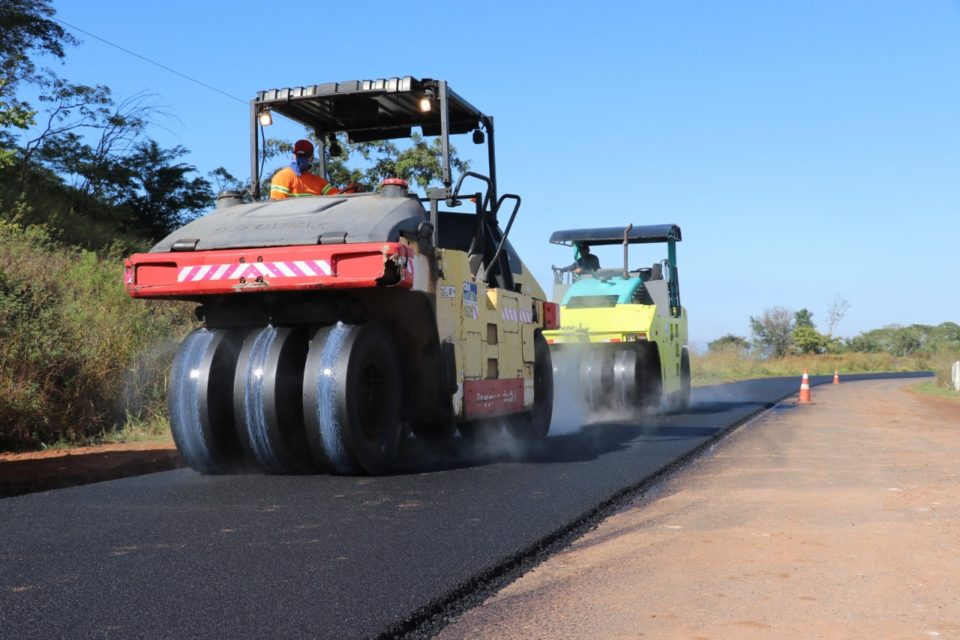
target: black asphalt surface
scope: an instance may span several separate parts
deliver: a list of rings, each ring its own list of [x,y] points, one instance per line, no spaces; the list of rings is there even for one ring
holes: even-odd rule
[[[632,422],[593,422],[569,434],[552,436],[530,452],[514,451],[516,444],[506,438],[488,453],[470,453],[459,439],[442,451],[431,451],[410,440],[393,475],[378,477],[202,476],[185,469],[0,500],[0,638],[375,638],[401,634],[471,589],[480,576],[490,577],[614,500],[764,408],[798,392],[798,377],[745,382],[694,389],[693,406],[685,415],[655,416]],[[844,376],[844,381],[885,376]],[[813,385],[830,381],[830,377],[812,378]]]

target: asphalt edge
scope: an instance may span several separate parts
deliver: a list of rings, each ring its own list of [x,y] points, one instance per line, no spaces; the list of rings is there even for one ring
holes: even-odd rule
[[[598,526],[600,522],[620,511],[628,504],[653,492],[673,476],[713,448],[717,443],[748,422],[767,412],[793,394],[791,393],[764,405],[714,434],[696,447],[638,482],[620,490],[582,516],[478,575],[469,582],[454,589],[443,598],[422,608],[384,633],[376,636],[377,640],[424,640],[432,637],[467,610],[479,605],[488,598]]]
[[[647,498],[676,474],[713,449],[718,442],[796,394],[792,392],[762,406],[719,431],[690,451],[638,482],[620,490],[582,516],[476,576],[468,582],[452,590],[444,597],[419,609],[399,623],[377,636],[375,640],[425,640],[433,637],[464,612],[478,605],[597,526],[600,522],[613,515],[635,500]],[[855,381],[894,378],[917,378],[933,376],[933,371],[867,374],[852,374],[845,376],[842,380]],[[833,376],[816,376],[810,380],[811,387],[833,383]]]

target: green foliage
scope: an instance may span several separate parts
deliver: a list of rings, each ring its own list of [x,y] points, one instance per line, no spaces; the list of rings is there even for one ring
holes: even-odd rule
[[[774,307],[764,311],[760,318],[750,317],[751,330],[754,337],[753,343],[760,353],[768,357],[780,358],[788,353],[792,345],[792,333],[794,325],[791,312],[784,307]]]
[[[804,308],[794,313],[794,328],[803,328],[816,329],[812,319],[813,315],[808,309]]]
[[[846,341],[846,347],[849,351],[861,353],[878,353],[884,350],[880,340],[873,336],[866,334],[861,334]]]
[[[848,350],[862,352],[888,352],[898,356],[923,355],[930,355],[943,351],[952,351],[960,353],[960,326],[952,322],[944,322],[937,326],[921,325],[911,325],[907,326],[893,325],[865,332],[847,341],[845,346]]]
[[[842,375],[856,373],[926,371],[935,370],[937,363],[935,358],[918,356],[906,358],[896,357],[888,353],[860,353],[788,355],[780,358],[758,359],[747,354],[730,351],[719,351],[700,355],[691,353],[691,367],[694,383],[699,385],[722,383],[755,378],[796,376],[798,381],[803,371],[808,370],[811,375],[831,375],[837,370]]]
[[[843,348],[842,341],[818,332],[813,321],[813,313],[804,308],[794,312],[782,307],[774,307],[764,311],[760,318],[750,317],[751,328],[754,338],[754,344],[761,355],[772,358],[782,358],[790,353],[805,354],[819,354],[840,352]]]
[[[840,340],[820,333],[811,325],[796,326],[792,333],[792,348],[793,352],[801,354],[812,354],[835,353],[843,350],[842,344]]]
[[[939,377],[933,381],[929,380],[919,383],[913,387],[908,387],[908,389],[924,395],[934,396],[951,400],[956,402],[960,402],[960,395],[949,386],[944,386]]]
[[[342,154],[327,159],[327,172],[332,184],[342,186],[359,182],[375,189],[385,178],[396,177],[405,179],[413,189],[418,187],[424,192],[432,185],[439,185],[442,180],[442,151],[440,138],[433,138],[428,142],[419,134],[413,133],[410,139],[410,145],[402,148],[392,140],[352,143],[340,138],[336,141],[342,149]],[[292,153],[292,143],[270,138],[264,145],[264,155],[268,158],[285,157]],[[458,158],[455,146],[451,144],[449,148],[451,168],[456,174],[468,171],[469,163]],[[261,193],[269,192],[269,178],[264,175],[264,183],[261,187]],[[320,141],[312,136],[315,147],[320,148]],[[315,167],[314,172],[320,173]]]
[[[6,90],[9,85],[9,80],[5,78],[0,78],[0,168],[13,166],[17,161],[17,154],[14,148],[13,137],[7,132],[8,128],[26,129],[33,124],[35,113],[26,102],[19,101],[11,96],[5,96]]]
[[[411,186],[416,185],[424,192],[432,184],[439,185],[442,179],[442,144],[440,138],[433,138],[429,143],[416,133],[411,137],[411,146],[401,149],[392,141],[384,141],[355,145],[365,160],[372,161],[373,165],[364,171],[363,182],[372,185],[377,185],[384,179],[394,177],[405,179]],[[452,171],[462,173],[468,169],[468,164],[456,157],[456,150],[451,144],[450,148]]]
[[[165,151],[154,141],[150,140],[137,146],[135,153],[128,158],[131,169],[129,179],[131,190],[121,202],[132,210],[136,218],[154,239],[163,237],[213,205],[214,198],[209,181],[201,177],[188,178],[188,174],[197,171],[192,165],[175,162],[188,151],[180,146]]]
[[[108,87],[73,84],[50,74],[35,81],[43,88],[44,117],[34,137],[12,152],[17,158],[16,168],[0,166],[0,210],[21,224],[44,224],[56,230],[60,241],[97,250],[120,240],[130,247],[154,242],[214,203],[210,185],[204,178],[192,175],[197,169],[178,160],[187,152],[182,146],[164,150],[143,135],[146,128],[161,111],[150,96],[142,94],[116,103]]]
[[[842,353],[790,355],[780,358],[756,359],[743,352],[729,351],[711,351],[703,355],[691,353],[691,366],[694,384],[700,385],[723,383],[756,378],[769,377],[798,376],[806,369],[812,375],[829,375],[838,370],[842,380],[844,375],[862,373],[933,371],[935,377],[916,385],[915,390],[960,401],[960,394],[953,390],[950,370],[952,363],[960,359],[960,349],[941,348],[937,352],[915,353],[910,356],[897,356],[881,351],[868,353],[847,351]]]
[[[33,73],[35,67],[29,56],[34,51],[50,54],[60,58],[64,56],[63,44],[73,44],[77,41],[56,22],[50,19],[55,13],[49,0],[5,0],[0,6],[0,67],[6,76],[16,79],[20,79]]]
[[[216,184],[216,194],[229,190],[242,191],[247,190],[247,184],[239,180],[223,167],[221,166],[208,173],[208,177]]]
[[[745,352],[749,350],[750,346],[749,341],[742,337],[732,334],[728,334],[708,343],[708,350],[713,353],[726,351]]]
[[[49,170],[39,167],[30,171],[22,195],[18,184],[19,174],[15,167],[0,168],[0,218],[26,226],[43,225],[52,237],[62,243],[98,251],[119,242],[130,251],[142,250],[151,244],[146,231],[138,225],[129,209],[113,205],[64,184],[61,178]]]
[[[55,14],[48,0],[3,0],[0,4],[0,167],[14,164],[16,155],[10,128],[24,130],[33,125],[35,112],[28,103],[17,98],[17,91],[22,83],[36,81],[36,69],[30,55],[34,53],[46,53],[60,58],[64,56],[63,46],[77,41],[57,23],[49,18]]]
[[[117,250],[102,257],[92,252],[59,246],[44,227],[23,227],[0,221],[0,443],[0,449],[36,447],[54,441],[77,442],[122,425],[130,415],[144,421],[163,413],[163,374],[172,357],[173,347],[192,325],[189,303],[146,305],[129,297],[122,286],[122,260]]]

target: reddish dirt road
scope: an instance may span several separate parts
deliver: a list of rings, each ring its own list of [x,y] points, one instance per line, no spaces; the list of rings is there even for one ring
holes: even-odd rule
[[[651,495],[637,501],[442,630],[438,638],[590,638],[740,639],[747,638],[960,638],[960,404],[919,396],[902,390],[911,380],[883,380],[814,387],[812,405],[783,404],[733,433],[708,454],[668,480]]]

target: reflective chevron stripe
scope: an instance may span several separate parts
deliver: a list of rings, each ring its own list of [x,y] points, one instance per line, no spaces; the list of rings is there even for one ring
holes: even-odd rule
[[[531,311],[520,310],[510,307],[505,307],[502,312],[502,316],[504,320],[529,324],[533,323],[533,312]]]
[[[312,277],[318,275],[331,276],[333,272],[330,263],[325,260],[308,260],[310,261],[274,262],[264,262],[233,264],[189,266],[181,268],[178,274],[177,282],[189,282],[231,280],[236,280],[242,278],[255,278],[261,276],[272,279],[287,278]]]

